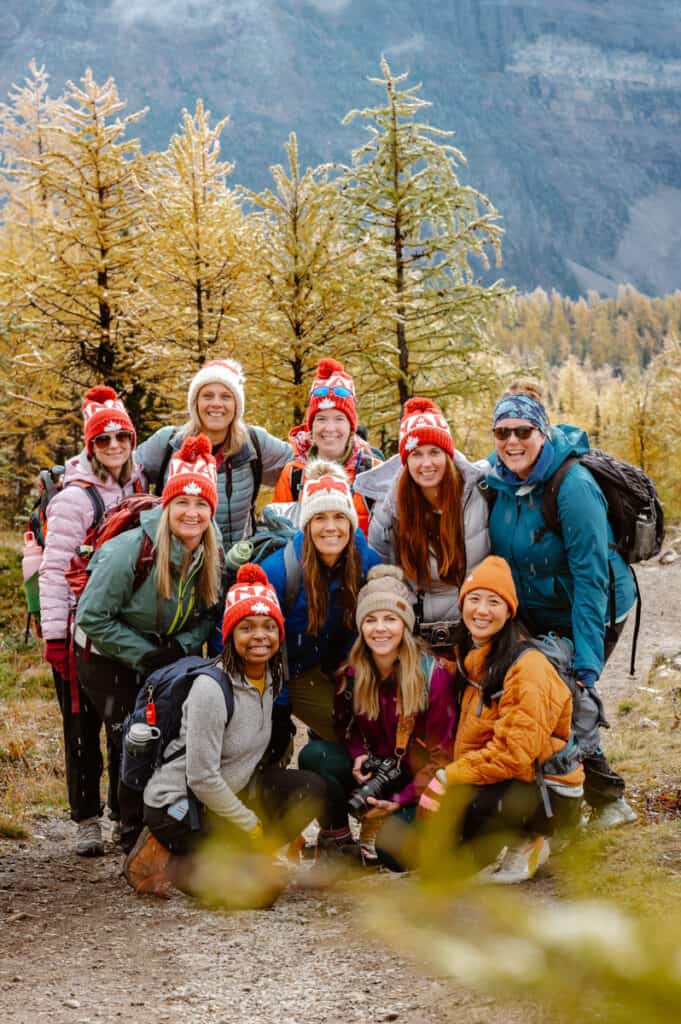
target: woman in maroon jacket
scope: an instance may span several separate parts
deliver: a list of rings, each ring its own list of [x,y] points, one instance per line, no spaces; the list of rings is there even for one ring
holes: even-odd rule
[[[379,564],[369,571],[368,579],[358,596],[356,618],[359,634],[346,663],[337,674],[335,717],[339,744],[313,738],[300,753],[299,766],[319,772],[326,780],[331,799],[332,819],[322,823],[318,848],[323,851],[356,852],[348,824],[348,812],[362,821],[362,837],[368,837],[361,850],[364,863],[377,858],[395,870],[401,867],[393,854],[403,846],[404,826],[413,823],[420,795],[451,755],[456,718],[452,673],[440,662],[420,650],[413,636],[414,611],[400,567]],[[371,833],[376,834],[376,853],[372,850]]]

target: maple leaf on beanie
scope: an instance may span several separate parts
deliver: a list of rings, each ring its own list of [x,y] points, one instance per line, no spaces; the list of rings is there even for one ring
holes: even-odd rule
[[[454,444],[449,426],[441,411],[429,398],[414,397],[407,400],[404,407],[399,429],[399,452],[403,465],[407,460],[409,454],[416,448],[423,445],[433,445],[444,450],[452,459],[454,455]]]
[[[283,641],[285,633],[283,615],[275,591],[261,566],[254,563],[247,563],[239,568],[235,584],[228,589],[222,627],[222,637],[225,644],[239,621],[249,616],[265,615],[274,619],[278,625],[280,640]]]
[[[354,531],[358,526],[358,519],[348,478],[343,468],[337,463],[327,460],[317,459],[307,463],[305,480],[300,499],[300,528],[304,529],[309,520],[316,514],[326,511],[339,511],[349,519]]]
[[[336,410],[342,412],[349,420],[352,432],[356,430],[358,420],[356,411],[354,382],[352,376],[345,371],[342,363],[330,358],[323,358],[319,362],[311,388],[306,414],[306,425],[308,430],[312,429],[313,420],[319,411]]]
[[[92,455],[94,438],[101,434],[113,431],[126,430],[132,433],[132,448],[136,446],[136,433],[132,423],[123,403],[114,389],[108,386],[103,385],[91,388],[85,393],[82,403],[82,410],[84,421],[84,431],[87,454]]]
[[[167,480],[162,492],[162,503],[164,507],[174,498],[181,495],[192,495],[204,498],[210,505],[213,516],[217,506],[217,476],[215,460],[211,453],[211,443],[205,435],[200,434],[185,439],[180,449],[170,460]]]

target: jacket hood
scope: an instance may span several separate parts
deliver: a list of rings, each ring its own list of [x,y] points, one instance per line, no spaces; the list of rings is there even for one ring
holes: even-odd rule
[[[545,478],[554,474],[566,459],[571,456],[580,456],[586,453],[590,447],[588,436],[582,428],[566,424],[552,425],[550,438],[554,451],[554,456]],[[486,476],[487,483],[498,490],[511,486],[500,477],[497,470],[498,457],[495,450],[488,457],[488,461],[491,467]]]
[[[390,467],[393,474],[388,491],[389,499],[394,509],[396,505],[396,493],[402,470],[408,472],[407,467],[402,465],[400,456],[396,455],[386,462],[359,477],[362,481],[360,492],[374,497],[370,490],[372,479],[376,481],[378,486],[384,485]],[[461,475],[463,482],[463,500],[464,505],[485,474],[479,463],[471,463],[457,448],[454,455],[454,463]]]

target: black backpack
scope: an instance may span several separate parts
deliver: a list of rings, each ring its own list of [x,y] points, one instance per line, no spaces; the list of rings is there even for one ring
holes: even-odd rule
[[[654,484],[644,471],[599,449],[591,449],[579,456],[569,456],[544,484],[541,509],[545,525],[534,534],[537,541],[548,531],[562,534],[558,509],[558,493],[563,480],[575,464],[580,464],[587,468],[599,486],[606,500],[608,519],[611,525],[615,541],[614,547],[630,567],[636,591],[636,614],[629,673],[634,676],[637,642],[640,625],[642,602],[637,579],[631,564],[654,557],[661,550],[664,534],[664,513]],[[616,615],[614,574],[609,563],[610,585],[610,629],[615,632]],[[490,514],[498,492],[484,484],[482,489],[488,502]]]
[[[167,745],[180,734],[182,706],[188,695],[195,679],[200,675],[208,675],[220,685],[224,696],[228,722],[234,713],[234,700],[231,679],[218,665],[215,658],[207,659],[197,656],[187,656],[171,664],[157,669],[149,675],[139,691],[134,709],[126,719],[123,728],[123,746],[120,777],[123,783],[137,793],[141,793],[157,767],[183,755],[185,751],[184,745],[167,758],[163,756]],[[125,741],[130,727],[135,723],[146,723],[157,727],[160,733],[159,737],[148,745],[144,753],[133,755],[129,752]]]

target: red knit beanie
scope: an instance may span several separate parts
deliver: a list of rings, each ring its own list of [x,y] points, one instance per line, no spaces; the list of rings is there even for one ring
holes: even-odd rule
[[[265,615],[273,618],[278,625],[280,640],[283,641],[285,633],[283,616],[276,593],[262,568],[254,563],[247,563],[239,568],[236,583],[228,590],[222,626],[222,637],[225,644],[239,621],[249,616]]]
[[[439,409],[430,399],[416,397],[406,400],[400,425],[399,438],[399,454],[404,465],[410,453],[416,448],[423,445],[433,445],[440,448],[453,458],[454,454],[454,445],[451,433],[446,420]]]
[[[136,433],[124,405],[113,388],[106,386],[97,386],[90,389],[85,393],[82,404],[82,411],[84,419],[84,431],[87,454],[92,455],[94,438],[104,433],[123,430],[132,432],[132,449],[136,447]]]
[[[217,504],[217,476],[215,460],[211,453],[210,441],[202,433],[195,437],[186,437],[180,450],[170,459],[167,480],[162,492],[162,502],[163,508],[174,498],[182,494],[200,496],[210,503],[212,515],[215,515]]]
[[[343,364],[331,358],[320,359],[311,389],[306,414],[306,427],[311,431],[314,418],[319,411],[334,410],[342,412],[349,420],[353,433],[356,429],[358,420],[355,402],[355,392],[353,379],[344,369]]]
[[[491,555],[486,558],[467,575],[459,591],[459,606],[462,607],[466,594],[477,589],[485,589],[493,592],[502,598],[508,606],[511,613],[511,617],[515,617],[518,607],[518,599],[510,567],[507,561],[500,557]]]

